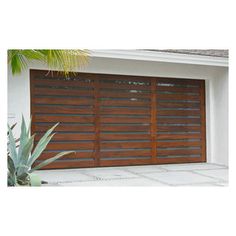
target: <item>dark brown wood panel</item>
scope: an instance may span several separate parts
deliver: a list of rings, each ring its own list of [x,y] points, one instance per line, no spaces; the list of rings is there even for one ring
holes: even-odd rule
[[[178,86],[185,86],[183,87],[191,86],[200,87],[200,85],[202,82],[202,80],[188,79],[171,78],[158,78],[157,83],[158,81],[158,87],[165,86],[165,87]]]
[[[82,151],[73,153],[63,156],[60,160],[70,159],[74,160],[72,159],[82,159],[86,158],[89,159],[93,159],[95,154],[91,149],[91,152],[84,152]],[[58,154],[60,152],[51,152],[45,153],[45,152],[41,155],[40,159],[43,160],[50,158]]]
[[[140,125],[138,124],[130,126],[131,125],[115,125],[117,126],[111,125],[107,125],[101,124],[100,129],[102,131],[109,131],[126,132],[130,132],[134,131],[139,132],[148,132],[150,129],[150,124],[146,125]]]
[[[149,142],[140,142],[142,141],[136,142],[131,142],[133,141],[126,142],[128,141],[122,142],[108,142],[104,141],[102,142],[101,143],[101,149],[125,149],[134,148],[138,149],[143,148],[149,148],[150,150],[151,146],[151,143]]]
[[[56,132],[64,131],[69,132],[69,131],[74,132],[94,132],[95,130],[95,126],[93,125],[79,124],[79,125],[71,123],[72,124],[68,124],[60,123],[55,129]],[[34,131],[38,133],[39,132],[45,132],[49,129],[51,128],[54,123],[54,122],[50,124],[51,125],[42,123],[40,124],[34,124]]]
[[[157,137],[158,140],[170,140],[174,139],[175,140],[190,139],[199,139],[201,138],[201,134],[158,134]]]
[[[34,82],[35,86],[38,87],[40,86],[57,87],[55,86],[59,87],[64,88],[69,86],[73,88],[72,89],[76,87],[87,88],[92,88],[94,87],[93,82],[89,83],[84,82],[79,80],[60,80],[52,78],[53,79],[48,80],[46,79],[38,80],[40,79],[35,79]]]
[[[54,96],[52,95],[61,96],[71,96],[84,97],[82,96],[90,97],[94,97],[94,93],[93,90],[83,90],[71,89],[67,89],[49,88],[40,88],[36,87],[35,90],[35,95]]]
[[[195,162],[197,157],[201,161],[205,161],[205,142],[204,138],[205,132],[204,128],[205,122],[205,103],[204,105],[205,98],[203,98],[205,92],[204,85],[204,81],[198,80],[165,79],[157,79],[157,91],[158,95],[157,104],[158,109],[157,116],[158,123],[157,134],[157,141],[158,145],[157,150],[157,156],[158,162],[177,163],[179,159],[184,161],[188,160]]]
[[[52,141],[80,141],[95,140],[95,135],[93,134],[79,134],[69,133],[65,134],[57,133],[52,139]],[[36,136],[35,139],[37,141],[43,136],[39,134],[39,135]]]
[[[66,116],[48,115],[35,115],[35,122],[55,122],[55,123],[59,122],[63,122],[80,123],[93,123],[94,121],[94,117],[78,116]]]
[[[199,110],[159,110],[158,113],[158,115],[163,116],[199,116]]]
[[[107,98],[134,98],[143,99],[150,98],[150,94],[146,93],[128,92],[122,92],[112,91],[114,92],[101,91],[100,93],[100,97]]]
[[[179,94],[158,94],[158,100],[185,100],[198,101],[200,100],[199,96],[195,95],[191,95]]]
[[[148,107],[150,106],[150,102],[148,101],[138,101],[128,100],[124,101],[118,100],[102,100],[100,103],[101,106],[120,106],[118,107],[122,106],[135,107]]]
[[[182,93],[198,93],[199,95],[200,91],[200,88],[196,87],[182,87],[166,86],[159,86],[158,85],[157,90],[158,93],[163,92],[168,93],[166,92]]]
[[[185,108],[196,109],[200,110],[200,103],[196,103],[184,102],[168,102],[158,101],[157,104],[158,108],[163,108],[161,109],[166,108],[164,109],[171,108],[180,109],[180,108],[184,109]]]
[[[82,114],[80,115],[84,114],[88,115],[89,114],[94,114],[94,109],[88,108],[79,108],[75,106],[70,107],[70,106],[51,106],[46,105],[44,106],[39,106],[35,107],[37,114]]]
[[[100,134],[100,138],[103,140],[150,140],[150,135],[148,134]]]
[[[92,141],[90,142],[77,142],[73,143],[67,142],[51,142],[47,145],[47,149],[45,150],[81,150],[87,149],[85,150],[94,150],[94,142]]]
[[[200,124],[201,120],[202,119],[196,118],[184,118],[186,119],[182,118],[161,118],[161,116],[158,120],[158,123],[167,124]]]
[[[101,155],[101,157],[105,158],[106,157],[133,157],[131,156],[138,157],[147,157],[145,156],[150,157],[151,155],[151,151],[149,150],[140,150],[130,151],[124,150],[122,151],[109,151],[103,152],[102,150]]]
[[[145,109],[139,108],[135,109],[125,108],[101,108],[100,110],[100,114],[105,115],[137,115],[135,116],[140,115],[145,115],[150,114],[150,109]]]
[[[167,150],[159,150],[157,151],[157,155],[168,155],[166,156],[173,155],[186,155],[195,154],[199,154],[201,153],[201,149],[184,149],[180,150],[178,149],[174,150],[170,150],[166,149]]]
[[[137,91],[142,90],[140,91],[144,90],[148,90],[148,91],[150,90],[150,86],[146,85],[142,85],[128,84],[117,83],[113,84],[109,83],[100,83],[100,86],[103,88],[114,89],[118,89],[133,90],[139,90]]]
[[[187,141],[180,141],[170,142],[166,141],[168,142],[160,142],[158,143],[158,147],[163,148],[167,148],[182,147],[201,147],[201,143],[200,141],[196,142],[198,141],[191,141],[185,142]]]
[[[56,98],[40,97],[35,97],[34,100],[35,104],[53,104],[70,105],[78,105],[76,106],[83,105],[92,105],[94,104],[94,100],[93,99],[89,99],[73,98],[64,97],[62,98],[54,97]]]
[[[39,160],[39,162],[53,156],[59,152],[66,150],[72,150],[75,152],[66,156],[44,168],[67,168],[84,167],[152,164],[201,162],[206,160],[205,113],[205,82],[200,80],[120,75],[81,73],[71,74],[69,78],[65,78],[62,74],[55,72],[50,73],[46,71],[30,70],[31,82],[31,97],[32,133],[37,133],[35,140],[35,145],[45,132],[56,123],[61,122],[56,129],[56,133]]]
[[[141,118],[136,116],[138,118],[130,117],[101,117],[100,120],[101,123],[110,124],[108,123],[118,124],[122,123],[139,124],[148,124],[150,123],[150,119],[149,117],[145,118]]]
[[[183,126],[185,125],[177,126],[166,126],[166,124],[163,125],[165,126],[161,126],[160,123],[158,127],[158,132],[200,132],[201,130],[201,126]]]

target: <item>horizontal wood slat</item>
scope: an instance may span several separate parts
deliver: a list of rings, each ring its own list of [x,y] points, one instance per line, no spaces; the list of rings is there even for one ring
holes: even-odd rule
[[[201,127],[199,126],[182,126],[184,125],[178,126],[162,126],[159,124],[158,128],[158,132],[199,132],[201,131]]]
[[[111,92],[101,91],[100,93],[100,97],[103,98],[150,98],[150,94],[146,93],[134,92],[118,92],[120,93],[115,92]]]
[[[118,84],[106,83],[102,83],[101,81],[100,86],[103,88],[114,89],[118,89],[133,90],[150,90],[150,86],[145,85],[141,85],[127,84]]]
[[[200,118],[185,118],[187,119],[179,118],[159,118],[158,121],[158,123],[171,124],[200,124],[201,121]]]
[[[34,108],[37,112],[37,114],[82,114],[94,114],[94,109],[92,108],[79,108],[75,107],[57,106],[49,106],[45,105],[47,106],[35,106]]]
[[[128,106],[135,107],[139,106],[146,107],[150,107],[150,102],[146,101],[131,101],[133,100],[125,101],[109,100],[102,100],[101,102],[100,100],[100,105],[103,106]]]
[[[200,109],[200,105],[199,103],[181,102],[183,103],[179,102],[178,103],[176,102],[157,102],[157,107],[160,108],[189,108]]]
[[[159,110],[158,113],[159,116],[199,116],[199,110]]]
[[[129,123],[133,124],[140,123],[138,124],[146,123],[146,124],[150,123],[150,118],[142,118],[136,117],[138,118],[124,117],[101,117],[100,120],[101,123]]]
[[[194,141],[190,142],[181,142],[178,141],[174,142],[160,142],[158,143],[158,147],[163,148],[167,148],[182,147],[199,147],[201,146],[201,142],[192,142]]]
[[[69,89],[65,89],[47,88],[37,88],[36,86],[35,91],[35,95],[39,95],[50,96],[54,95],[59,96],[84,96],[88,97],[89,96],[94,97],[94,92],[89,90],[83,90]]]
[[[201,149],[191,149],[193,150],[189,149],[191,150],[187,149],[182,149],[184,150],[157,150],[157,155],[169,155],[167,156],[172,155],[190,155],[199,154],[201,153]]]
[[[93,99],[89,99],[73,98],[67,98],[69,97],[61,98],[51,98],[39,97],[35,97],[34,100],[35,104],[53,104],[70,105],[92,105],[94,104],[94,100]]]
[[[158,78],[158,84],[160,83],[164,84],[168,84],[169,82],[169,84],[180,85],[186,86],[193,85],[199,87],[200,87],[200,83],[202,82],[201,80],[189,79],[185,79],[169,78]],[[169,85],[168,86],[169,88]]]
[[[95,167],[95,164],[93,160],[87,161],[82,160],[78,161],[79,160],[75,161],[77,160],[71,161],[72,160],[68,161],[63,161],[57,160],[59,161],[56,161],[40,169],[59,169],[72,168],[76,168],[91,167]]]
[[[97,78],[102,81],[111,82],[119,81],[122,82],[138,82],[148,84],[146,83],[150,84],[150,77],[141,76],[127,75],[122,75],[106,74],[96,74]],[[92,78],[94,76],[93,74]],[[88,75],[87,73],[86,75]]]
[[[74,87],[91,88],[95,87],[93,82],[87,83],[88,82],[83,82],[79,80],[72,81],[68,80],[59,80],[53,79],[49,80],[45,79],[35,79],[34,82],[35,85],[38,86],[43,86],[41,85],[48,86],[53,86],[64,87],[64,88],[69,86]]]
[[[184,93],[198,93],[200,92],[200,88],[196,87],[180,87],[164,86],[157,86],[157,89],[156,89],[158,93],[161,92],[169,92]]]
[[[95,126],[93,125],[76,125],[72,123],[70,124],[66,124],[60,123],[55,129],[54,131],[57,132],[62,131],[85,132],[91,132],[95,131]],[[35,132],[44,132],[51,128],[55,123],[53,123],[49,125],[41,124],[39,125],[35,124]]]
[[[150,140],[150,135],[146,134],[100,134],[101,141],[102,140]]]
[[[188,100],[197,101],[201,100],[199,98],[199,96],[193,95],[177,94],[158,94],[158,100],[173,100],[171,99],[176,100]]]
[[[140,157],[138,156],[142,157],[151,156],[151,151],[149,150],[141,150],[133,151],[129,151],[123,150],[125,151],[107,151],[105,152],[101,151],[101,157],[105,158],[110,157],[130,157],[134,156],[135,157]]]
[[[100,114],[103,115],[105,114],[110,115],[115,115],[113,114],[118,115],[145,115],[150,114],[150,109],[142,109],[138,108],[138,109],[120,108],[101,108],[100,110]]]
[[[35,118],[35,122],[65,122],[82,123],[93,123],[94,121],[94,117],[78,116],[66,116],[48,115],[36,115]]]
[[[52,141],[80,141],[93,140],[95,139],[95,135],[93,134],[73,134],[75,133],[63,134],[57,133],[52,139]],[[36,142],[37,141],[43,136],[41,135],[37,135],[35,138]]]
[[[94,158],[94,152],[74,152],[76,153],[72,153],[64,156],[60,158],[60,160],[64,159],[73,158],[71,159],[80,158]],[[50,152],[46,153],[43,153],[40,158],[40,160],[44,160],[52,157],[58,154],[60,152]]]
[[[184,139],[200,139],[201,137],[201,135],[199,134],[157,134],[157,138],[160,140],[164,140],[181,139],[179,140]]]
[[[204,89],[204,81],[199,80],[136,76],[83,73],[70,74],[70,78],[64,78],[63,74],[37,70],[30,70],[31,84],[32,133],[37,133],[35,140],[35,145],[46,131],[56,123],[61,122],[55,129],[56,133],[39,160],[45,160],[62,151],[71,150],[76,152],[64,157],[44,168],[67,168],[84,167],[151,164],[200,162],[205,160],[204,122],[205,118]]]
[[[143,125],[137,124],[139,125],[131,125],[133,126],[127,125],[121,125],[117,126],[116,124],[116,126],[110,125],[102,125],[101,124],[100,129],[103,133],[103,131],[109,131],[128,132],[130,131],[143,132],[147,131],[146,132],[150,130],[150,125]]]
[[[82,149],[93,150],[94,148],[94,142],[90,142],[84,143],[85,142],[77,143],[70,143],[66,142],[66,143],[61,142],[59,143],[52,142],[48,144],[46,150],[78,150]]]
[[[108,149],[121,148],[119,149],[132,148],[151,148],[151,143],[149,142],[129,142],[125,141],[127,142],[114,142],[116,143],[110,142],[101,142],[101,149],[105,149],[104,148]]]

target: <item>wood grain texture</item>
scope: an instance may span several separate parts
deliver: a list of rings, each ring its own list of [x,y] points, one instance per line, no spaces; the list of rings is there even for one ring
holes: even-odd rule
[[[156,86],[156,80],[157,79],[153,78],[151,80],[151,135],[152,149],[151,158],[151,162],[154,162],[157,156],[157,143],[158,145],[157,138],[157,107],[156,103],[158,98],[157,99]]]
[[[201,140],[202,150],[201,157],[201,161],[205,162],[206,160],[206,119],[205,102],[205,81],[201,81],[201,86],[200,84],[201,91],[200,95],[201,101]]]
[[[54,131],[57,132],[61,132],[59,131],[66,132],[70,132],[68,131],[75,132],[93,132],[95,131],[95,127],[93,123],[93,125],[76,124],[70,123],[72,124],[66,124],[60,123],[55,129]],[[45,132],[52,127],[53,123],[49,125],[50,124],[38,124],[34,123],[34,131],[38,133],[39,132]]]
[[[90,99],[72,98],[65,97],[61,98],[55,97],[54,98],[42,97],[35,97],[34,100],[35,104],[53,104],[70,105],[78,105],[76,106],[83,105],[93,105],[94,103],[94,99]]]
[[[30,70],[30,80],[32,124],[32,133],[37,133],[35,140],[36,145],[43,133],[56,123],[61,122],[55,130],[56,134],[39,160],[46,159],[61,151],[68,150],[75,150],[75,153],[66,156],[44,168],[44,169],[107,166],[155,164],[201,162],[206,161],[206,138],[205,115],[205,81],[199,80],[138,76],[83,73],[70,74],[72,79],[65,79],[62,74],[55,72],[50,73],[40,70]]]
[[[34,113],[41,114],[79,114],[83,115],[84,114],[89,115],[94,114],[94,109],[92,108],[79,108],[75,106],[74,107],[66,106],[57,106],[59,105],[52,106],[47,105],[43,106],[38,106],[33,108],[37,111]]]

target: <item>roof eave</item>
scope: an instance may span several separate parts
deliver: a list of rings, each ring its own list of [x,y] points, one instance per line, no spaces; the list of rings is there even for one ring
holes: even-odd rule
[[[91,50],[91,55],[89,56],[96,58],[101,58],[122,59],[129,60],[150,61],[161,62],[176,63],[185,64],[202,65],[215,66],[224,67],[228,67],[228,58],[218,57],[206,56],[196,55],[180,54],[176,53],[158,52],[145,51],[137,50]]]

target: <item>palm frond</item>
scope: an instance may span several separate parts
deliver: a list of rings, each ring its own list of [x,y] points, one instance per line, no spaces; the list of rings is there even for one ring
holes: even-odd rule
[[[67,77],[69,74],[69,72],[82,67],[88,63],[89,57],[89,50],[30,50],[8,50],[8,64],[10,65],[11,69],[13,75],[18,74],[25,70],[30,62],[36,60],[44,63],[48,66],[49,70],[58,70],[63,72]]]

